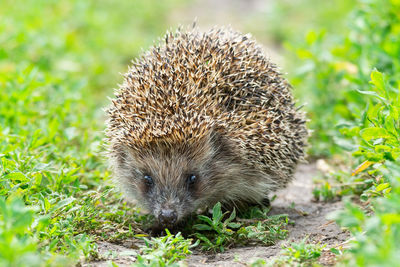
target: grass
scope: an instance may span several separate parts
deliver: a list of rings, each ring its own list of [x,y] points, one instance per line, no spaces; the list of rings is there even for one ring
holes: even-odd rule
[[[398,64],[396,60],[399,49],[397,45],[398,31],[397,1],[358,1],[358,4],[347,18],[347,27],[339,34],[330,34],[325,29],[310,30],[305,37],[305,42],[292,48],[302,64],[293,73],[291,80],[300,98],[310,103],[306,106],[308,110],[310,120],[309,127],[315,131],[311,139],[312,145],[310,153],[314,155],[329,155],[341,153],[345,151],[352,151],[357,148],[356,144],[343,136],[343,134],[352,136],[357,129],[352,127],[359,123],[366,123],[361,116],[368,103],[367,98],[359,94],[369,90],[363,88],[369,83],[370,75],[374,68],[389,75],[391,84],[398,80]],[[370,33],[373,27],[376,34]]]
[[[222,213],[221,208],[221,204],[217,203],[213,208],[212,214],[212,218],[202,215],[198,215],[197,223],[193,224],[193,229],[198,230],[193,235],[199,240],[202,249],[222,252],[228,248],[238,244],[243,245],[251,243],[256,243],[268,246],[273,245],[279,240],[286,239],[288,232],[286,229],[289,222],[287,215],[280,215],[268,216],[269,208],[252,207],[248,212],[247,217],[244,213],[240,218],[236,217],[236,211]]]
[[[192,239],[185,239],[180,233],[173,235],[166,229],[166,235],[163,237],[147,239],[148,238],[144,238],[145,244],[141,249],[141,254],[137,258],[137,263],[135,263],[135,266],[171,266],[175,265],[180,266],[176,264],[179,260],[182,260],[192,253],[190,249],[197,246],[198,242],[192,244]]]
[[[319,266],[316,265],[319,258],[320,257],[325,246],[318,244],[307,242],[307,237],[298,243],[293,242],[288,245],[284,246],[281,252],[280,256],[272,260],[269,264],[271,266]]]
[[[352,203],[348,197],[345,209],[332,215],[339,225],[348,228],[353,236],[350,249],[345,250],[338,263],[348,266],[395,266],[399,249],[394,241],[398,238],[399,226],[397,207],[400,203],[398,198],[399,174],[400,121],[399,117],[400,105],[399,78],[400,63],[398,56],[400,49],[398,40],[400,25],[400,3],[396,1],[359,1],[348,19],[349,30],[343,34],[329,35],[322,31],[310,32],[307,36],[305,45],[297,49],[297,54],[306,61],[308,73],[297,77],[299,86],[319,99],[310,106],[311,120],[316,114],[319,118],[309,124],[317,132],[311,141],[314,147],[311,153],[328,155],[350,153],[345,158],[351,156],[346,168],[353,170],[347,172],[339,171],[333,174],[334,179],[321,180],[321,186],[314,191],[315,197],[327,200],[348,195],[353,199],[358,197],[363,204],[360,206]],[[332,180],[338,185],[332,187]],[[329,139],[335,141],[327,143]]]

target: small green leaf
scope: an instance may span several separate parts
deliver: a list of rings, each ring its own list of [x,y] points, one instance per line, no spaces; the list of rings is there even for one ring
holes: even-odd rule
[[[75,201],[75,198],[74,197],[71,197],[64,199],[60,201],[52,208],[51,212],[55,212],[55,211],[64,207],[65,207],[70,204],[74,201]]]
[[[208,217],[203,215],[198,215],[198,218],[203,221],[208,223],[209,225],[213,225],[213,224],[212,220]]]
[[[362,129],[364,130],[360,131],[361,136],[364,140],[369,141],[373,139],[382,138],[388,138],[386,139],[392,138],[392,136],[386,129],[377,127],[369,127],[371,128]]]
[[[340,251],[339,250],[335,248],[331,248],[330,250],[333,254],[338,255],[340,255]]]
[[[204,224],[195,224],[197,225],[193,225],[193,228],[197,230],[203,231],[207,231],[212,230],[212,227]]]
[[[221,203],[219,202],[215,204],[213,208],[213,220],[214,224],[220,222],[222,218],[222,214],[223,216],[221,209]]]
[[[361,93],[361,94],[374,96],[378,98],[383,101],[385,101],[385,98],[381,97],[380,95],[373,91],[368,91],[358,90],[357,88],[357,92]]]
[[[5,176],[5,178],[10,180],[15,181],[26,182],[30,180],[22,173],[20,172],[12,172],[14,173],[10,173]]]
[[[371,73],[371,79],[370,83],[374,85],[379,93],[382,95],[385,95],[385,89],[384,78],[382,73],[376,70],[373,70]]]
[[[213,247],[213,244],[208,238],[201,234],[197,233],[196,232],[196,237],[207,244],[209,247]]]
[[[234,208],[228,219],[226,219],[224,223],[227,224],[231,222],[232,220],[236,218],[236,212]]]
[[[227,224],[227,226],[231,228],[240,228],[241,227],[241,223],[231,223],[233,222]]]
[[[306,36],[306,41],[308,45],[311,45],[316,42],[317,38],[318,37],[316,32],[314,31],[309,31]]]
[[[381,183],[383,184],[379,184],[376,188],[375,190],[378,192],[379,192],[389,187],[391,185],[388,183]]]

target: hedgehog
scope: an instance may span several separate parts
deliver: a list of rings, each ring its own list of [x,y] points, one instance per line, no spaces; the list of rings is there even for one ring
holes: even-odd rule
[[[235,208],[248,207],[248,205],[268,203],[269,194],[287,185],[292,179],[296,165],[303,159],[308,133],[305,116],[295,105],[290,85],[252,37],[235,31],[230,28],[215,28],[202,32],[196,27],[166,33],[164,38],[133,62],[106,111],[108,115],[106,134],[110,166],[125,195],[153,214],[157,225],[173,228],[190,215],[211,207],[219,201],[225,207]]]

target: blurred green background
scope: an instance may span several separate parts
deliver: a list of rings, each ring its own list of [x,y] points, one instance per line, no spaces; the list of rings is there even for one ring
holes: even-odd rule
[[[117,2],[104,0],[96,1],[27,1],[23,3],[16,1],[2,1],[1,10],[1,40],[0,55],[2,72],[12,71],[18,68],[32,66],[38,69],[55,74],[59,77],[74,75],[86,80],[88,90],[94,90],[93,95],[104,92],[108,95],[121,79],[119,73],[127,71],[127,66],[133,58],[137,57],[141,49],[145,50],[168,30],[174,30],[180,25],[188,25],[196,21],[200,28],[206,30],[216,25],[229,25],[238,30],[252,33],[255,38],[265,45],[267,53],[282,66],[291,65],[284,60],[286,50],[282,49],[284,42],[299,42],[310,29],[324,28],[331,32],[340,32],[344,25],[343,20],[338,19],[348,12],[354,4],[354,1],[333,1],[329,2],[312,0],[280,1],[239,0],[229,1],[186,1],[182,0],[164,1],[121,1]]]

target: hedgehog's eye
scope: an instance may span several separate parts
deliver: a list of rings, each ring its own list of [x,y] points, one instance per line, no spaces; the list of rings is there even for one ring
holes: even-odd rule
[[[197,176],[194,174],[189,174],[187,178],[187,181],[189,185],[193,185],[196,181],[197,180]]]
[[[143,177],[145,182],[148,186],[152,186],[154,183],[154,182],[151,176],[147,175],[144,175]]]

